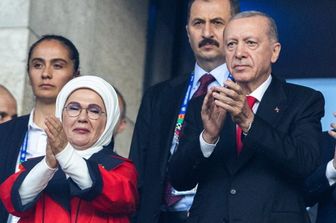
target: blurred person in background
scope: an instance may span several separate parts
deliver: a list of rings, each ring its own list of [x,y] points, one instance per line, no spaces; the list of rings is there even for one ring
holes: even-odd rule
[[[0,85],[0,124],[10,120],[13,118],[17,117],[17,104],[16,100],[9,90],[5,87],[2,85]]]
[[[316,219],[316,223],[331,223],[336,222],[336,122],[330,123],[330,130],[323,132],[320,144],[320,149],[322,162],[320,166],[313,172],[313,174],[306,179],[306,201],[308,206],[312,206],[318,204],[317,208]],[[336,111],[332,114],[336,117]]]

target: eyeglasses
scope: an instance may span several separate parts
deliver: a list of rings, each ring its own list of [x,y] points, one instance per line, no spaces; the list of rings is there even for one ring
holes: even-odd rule
[[[72,117],[76,117],[80,115],[83,109],[85,109],[89,119],[94,120],[95,120],[99,119],[101,115],[105,113],[98,104],[89,104],[88,107],[84,108],[77,102],[71,102],[66,106],[65,105],[64,109],[68,115],[68,116]]]

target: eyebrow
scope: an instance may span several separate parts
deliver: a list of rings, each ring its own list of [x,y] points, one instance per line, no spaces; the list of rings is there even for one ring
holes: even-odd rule
[[[190,22],[199,21],[205,21],[205,19],[199,17],[195,17],[191,19],[190,18]]]
[[[201,17],[195,17],[193,18],[189,21],[202,20],[200,21],[204,21],[208,20]],[[211,18],[210,21],[214,21],[218,20],[225,21],[223,18],[219,17],[214,17],[216,18]]]
[[[62,58],[53,58],[52,60],[51,58],[51,63],[59,62],[60,61],[64,63],[68,63],[68,61]],[[46,60],[42,58],[34,58],[30,61],[33,62],[37,61],[40,62],[45,62]]]
[[[222,18],[220,17],[217,17],[210,19],[210,21],[221,20],[222,21],[226,21]]]

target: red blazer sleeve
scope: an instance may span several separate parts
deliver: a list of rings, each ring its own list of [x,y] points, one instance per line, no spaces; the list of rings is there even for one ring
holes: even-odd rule
[[[24,212],[17,211],[14,206],[14,202],[13,189],[15,189],[14,185],[23,172],[25,172],[25,168],[21,165],[20,166],[20,171],[12,175],[3,182],[0,187],[0,197],[6,209],[10,214],[20,217],[29,216],[33,209],[28,210]]]
[[[102,177],[103,185],[101,193],[96,198],[92,200],[92,205],[99,210],[113,214],[130,214],[135,212],[136,206],[138,201],[137,184],[137,174],[134,165],[129,161],[125,161],[118,166],[110,170],[106,170],[102,165],[99,165],[99,170]]]
[[[110,153],[109,150],[104,150],[94,155],[88,160],[86,160],[87,165],[92,182],[93,183],[91,187],[83,190],[81,190],[75,182],[69,179],[71,196],[75,198],[79,198],[85,201],[85,207],[95,209],[95,211],[110,215],[131,215],[135,210],[138,202],[137,181],[137,173],[134,164],[129,160]]]

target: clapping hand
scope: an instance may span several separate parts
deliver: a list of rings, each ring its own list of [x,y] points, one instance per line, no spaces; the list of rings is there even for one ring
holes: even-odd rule
[[[249,107],[246,99],[246,95],[241,87],[237,84],[230,80],[224,82],[225,87],[214,87],[210,90],[205,98],[202,108],[202,116],[203,122],[205,129],[205,133],[209,132],[211,136],[218,135],[223,125],[223,121],[226,115],[226,113],[230,113],[232,118],[235,123],[241,127],[244,132],[248,131],[250,124],[254,119],[254,113]],[[206,120],[211,120],[213,122],[205,123]],[[203,134],[204,139],[206,140],[205,135],[207,134]]]
[[[201,111],[201,115],[204,128],[203,137],[204,140],[208,143],[212,143],[216,142],[217,139],[224,123],[225,118],[227,113],[225,109],[216,105],[214,96],[215,94],[219,94],[217,89],[215,88],[211,88],[206,95],[203,102]]]
[[[56,117],[52,116],[53,117],[48,117],[45,119],[45,123],[46,127],[45,131],[47,135],[47,136],[46,159],[48,164],[51,168],[56,168],[58,164],[55,155],[62,151],[66,146],[68,142],[67,138],[63,129],[62,123]]]

